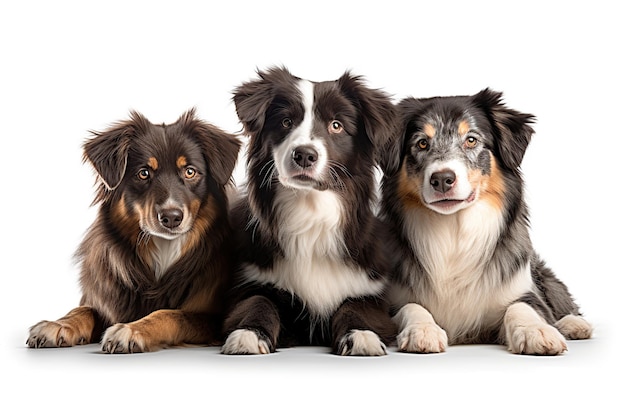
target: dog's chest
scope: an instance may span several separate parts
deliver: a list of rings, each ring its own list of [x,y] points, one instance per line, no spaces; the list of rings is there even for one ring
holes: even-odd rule
[[[503,219],[500,212],[485,205],[477,204],[463,212],[452,215],[432,215],[428,213],[416,213],[406,218],[405,232],[415,254],[423,268],[423,272],[410,261],[405,261],[404,268],[410,284],[410,289],[396,287],[392,289],[393,302],[400,305],[407,302],[417,302],[429,310],[437,323],[447,331],[451,342],[462,340],[479,329],[489,329],[498,324],[507,305],[532,287],[528,265],[520,269],[510,280],[504,281],[494,256],[495,250],[503,225]]]
[[[248,279],[263,283],[270,283],[299,297],[312,315],[324,318],[329,317],[346,298],[377,294],[381,292],[383,284],[370,279],[367,272],[347,260],[347,250],[345,246],[341,227],[342,219],[342,209],[339,199],[334,193],[313,191],[299,196],[294,193],[286,196],[280,196],[276,204],[278,224],[277,237],[284,256],[276,257],[271,269],[261,269],[251,263],[245,270]]]
[[[169,268],[176,263],[181,256],[182,252],[182,247],[185,239],[181,237],[173,240],[169,240],[153,236],[152,238],[154,247],[150,254],[151,254],[152,268],[154,272],[155,279],[158,281]]]

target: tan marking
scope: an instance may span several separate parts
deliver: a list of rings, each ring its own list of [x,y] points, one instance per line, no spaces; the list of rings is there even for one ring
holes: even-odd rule
[[[150,157],[148,160],[148,165],[151,169],[155,171],[158,169],[159,165],[157,159],[154,157]]]
[[[504,204],[506,188],[502,174],[492,154],[491,159],[490,175],[482,175],[481,170],[475,170],[469,173],[469,180],[473,189],[479,188],[480,190],[479,198],[485,201],[500,211],[504,209]]]
[[[436,129],[432,124],[428,123],[427,122],[424,126],[424,132],[428,137],[432,139],[435,135],[436,133]]]
[[[185,167],[186,165],[187,167],[187,159],[183,156],[179,156],[176,162],[178,168],[180,169]]]
[[[146,352],[158,350],[165,346],[179,346],[185,344],[209,344],[215,340],[215,329],[206,323],[206,316],[173,309],[159,309],[136,321],[125,324],[118,324],[109,328],[105,334],[103,343],[104,347],[110,344],[117,345],[121,344],[124,348],[123,352],[131,352],[130,346],[134,347],[132,352]]]
[[[420,207],[424,207],[421,197],[421,178],[409,178],[406,167],[406,158],[399,173],[397,193],[399,198],[403,204],[405,209]]]
[[[459,123],[458,128],[458,132],[459,136],[463,137],[464,135],[468,133],[470,129],[470,125],[468,121],[467,120],[463,120]]]
[[[218,216],[217,207],[216,207],[214,198],[211,196],[201,211],[200,206],[201,204],[199,200],[192,201],[189,208],[190,214],[194,220],[191,230],[187,233],[188,237],[181,251],[181,256],[183,256],[190,250],[198,246],[203,238],[205,238],[207,231],[216,220]]]

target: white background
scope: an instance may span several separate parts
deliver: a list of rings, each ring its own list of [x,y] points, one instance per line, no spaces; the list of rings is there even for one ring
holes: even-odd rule
[[[470,415],[606,415],[623,411],[623,332],[624,186],[623,161],[626,126],[624,115],[624,21],[615,1],[436,2],[368,1],[193,2],[180,0],[173,2],[94,2],[44,1],[4,2],[0,8],[0,189],[1,261],[0,414],[11,415],[211,414],[309,415],[313,414],[422,415],[426,413]],[[457,346],[440,355],[403,355],[393,350],[384,358],[337,358],[318,348],[288,349],[267,357],[224,357],[212,348],[168,350],[150,354],[110,356],[98,353],[98,345],[69,349],[28,350],[24,344],[29,326],[42,319],[57,319],[79,302],[77,271],[70,258],[94,215],[92,170],[81,162],[81,146],[91,130],[103,130],[135,109],[154,122],[173,123],[183,111],[196,106],[199,116],[233,133],[240,130],[230,93],[240,83],[255,77],[255,69],[284,64],[296,75],[316,81],[335,79],[347,69],[365,76],[370,86],[384,89],[395,97],[472,94],[487,86],[504,92],[508,106],[537,115],[536,132],[523,163],[535,246],[569,288],[596,329],[593,340],[571,343],[567,354],[550,358],[514,356],[499,346]]]

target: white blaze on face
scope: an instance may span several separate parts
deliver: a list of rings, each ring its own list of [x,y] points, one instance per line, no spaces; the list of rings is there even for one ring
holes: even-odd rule
[[[279,175],[279,181],[285,186],[297,188],[311,188],[307,183],[294,178],[301,175],[306,175],[315,180],[322,180],[325,175],[325,168],[327,164],[328,156],[323,138],[315,137],[313,133],[314,117],[314,85],[311,81],[302,80],[297,84],[302,96],[302,105],[304,109],[304,116],[302,121],[298,125],[294,125],[292,130],[280,145],[274,148],[273,155]],[[294,162],[293,157],[294,150],[300,146],[305,146],[312,147],[317,153],[317,160],[315,164],[308,168],[303,168],[299,166]]]

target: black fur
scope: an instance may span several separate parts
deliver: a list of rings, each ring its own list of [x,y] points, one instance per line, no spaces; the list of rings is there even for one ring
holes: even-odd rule
[[[349,295],[331,314],[312,314],[300,294],[270,283],[260,282],[246,270],[250,268],[272,276],[281,265],[299,265],[300,259],[291,255],[281,242],[284,235],[281,229],[285,216],[276,205],[291,189],[279,181],[274,152],[301,123],[305,115],[302,92],[298,88],[299,79],[282,67],[259,72],[258,79],[243,84],[234,91],[234,99],[238,115],[250,139],[247,164],[247,195],[233,208],[233,222],[240,233],[239,263],[242,268],[239,295],[244,300],[234,307],[225,324],[226,335],[237,329],[251,329],[262,336],[271,351],[281,346],[312,345],[332,346],[333,353],[354,354],[346,347],[346,336],[350,330],[373,330],[386,343],[393,341],[394,327],[389,319],[382,292]],[[341,208],[337,215],[341,221],[338,247],[342,247],[340,264],[366,275],[371,282],[385,284],[389,267],[382,225],[372,211],[375,188],[374,172],[379,151],[389,141],[393,127],[394,109],[385,93],[365,87],[361,78],[346,73],[336,81],[314,83],[315,111],[311,134],[324,143],[332,169],[328,175],[313,179],[305,189],[298,190],[298,196],[325,195],[331,194],[337,197]],[[331,137],[327,127],[332,120],[341,121],[342,130]],[[351,279],[344,276],[336,276],[336,280]],[[241,353],[235,349],[227,353]],[[289,277],[295,281],[301,277]]]

